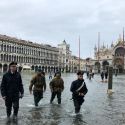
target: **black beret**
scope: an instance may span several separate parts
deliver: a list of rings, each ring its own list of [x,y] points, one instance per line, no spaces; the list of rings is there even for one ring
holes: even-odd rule
[[[77,73],[77,75],[83,75],[85,73],[82,71],[80,69]]]
[[[17,62],[11,62],[9,65],[9,67],[12,65],[17,65]]]

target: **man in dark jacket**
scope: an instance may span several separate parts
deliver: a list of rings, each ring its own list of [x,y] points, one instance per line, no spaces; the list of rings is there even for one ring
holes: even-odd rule
[[[5,75],[4,73],[1,85],[1,93],[2,97],[5,101],[6,109],[7,117],[8,121],[10,121],[10,117],[12,108],[13,105],[13,120],[17,120],[18,111],[19,107],[19,98],[22,98],[24,93],[24,87],[23,89],[22,79],[20,73],[17,72],[17,65],[16,67],[17,63],[15,62],[11,62],[9,65],[9,70]]]
[[[88,91],[88,90],[84,81],[83,76],[83,72],[82,71],[78,71],[77,75],[78,77],[78,79],[72,82],[70,90],[72,92],[72,96],[74,103],[75,109],[75,113],[79,113],[80,111],[81,106],[84,101],[84,97]]]

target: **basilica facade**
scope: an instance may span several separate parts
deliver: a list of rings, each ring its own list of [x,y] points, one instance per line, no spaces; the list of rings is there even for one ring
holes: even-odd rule
[[[124,73],[125,71],[125,41],[124,41],[121,39],[118,40],[110,45],[109,47],[104,45],[103,45],[99,48],[98,49],[95,45],[94,52],[94,56],[93,65],[96,72],[100,72],[102,70],[106,70],[109,65],[113,66],[114,71],[117,71],[119,73]]]

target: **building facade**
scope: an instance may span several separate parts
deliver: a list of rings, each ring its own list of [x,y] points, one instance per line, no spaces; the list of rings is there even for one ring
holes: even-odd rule
[[[45,45],[36,43],[34,43],[30,41],[23,40],[12,37],[11,37],[4,35],[0,35],[0,71],[6,72],[11,61],[15,61],[18,63],[18,67],[19,67],[24,70],[26,69],[38,71],[36,70],[40,69],[46,72],[54,71],[52,72],[54,72],[58,70],[64,72],[75,72],[79,70],[79,67],[81,71],[85,69],[85,64],[86,64],[85,60],[80,58],[80,67],[79,65],[79,58],[75,56],[72,56],[72,53],[70,49],[70,45],[66,43],[65,39],[61,44],[58,44],[58,47],[53,47],[49,45]]]
[[[20,66],[24,69],[27,68],[25,69],[31,68],[32,70],[36,70],[41,69],[47,72],[52,71],[58,70],[58,65],[59,49],[55,47],[49,46],[51,45],[46,45],[34,43],[30,41],[22,40],[15,38],[4,35],[0,35],[0,70],[2,71],[6,71],[8,69],[8,65],[11,61],[15,61],[19,64],[17,65]]]
[[[110,47],[105,47],[104,44],[101,48],[97,49],[96,45],[94,49],[95,54],[93,62],[93,65],[96,72],[100,72],[102,70],[108,69],[106,68],[110,65],[112,65],[115,72],[117,70],[118,73],[124,73],[125,71],[125,41],[124,41],[121,39],[117,40],[119,41],[114,42],[114,44],[112,43]]]
[[[72,56],[71,66],[72,72],[77,72],[79,70],[86,71],[86,60],[81,58],[80,59],[78,58],[80,57]]]
[[[58,59],[59,63],[59,68],[62,69],[63,72],[71,72],[72,68],[71,70],[71,54],[70,45],[66,43],[65,39],[61,44],[58,44],[59,52],[59,61]]]

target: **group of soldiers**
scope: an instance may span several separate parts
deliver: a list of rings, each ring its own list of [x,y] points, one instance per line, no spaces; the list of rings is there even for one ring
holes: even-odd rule
[[[43,98],[43,92],[47,91],[46,90],[46,86],[45,73],[43,71],[39,70],[38,71],[34,77],[32,79],[30,83],[29,90],[32,95],[32,90],[33,92],[34,98],[34,102],[35,106],[38,106],[39,101]],[[64,89],[64,82],[62,78],[61,79],[61,74],[60,72],[56,72],[55,75],[55,77],[51,80],[49,84],[51,92],[51,96],[50,103],[52,103],[55,97],[56,96],[57,96],[58,102],[58,104],[61,104],[61,94]]]
[[[9,65],[9,69],[7,73],[4,74],[2,79],[1,86],[1,93],[2,97],[5,102],[7,117],[7,122],[10,122],[10,119],[12,107],[13,105],[13,120],[17,120],[18,111],[19,107],[19,99],[24,97],[24,89],[21,76],[19,72],[17,72],[17,63],[15,62],[11,62]],[[83,78],[83,73],[82,71],[78,71],[77,74],[77,80],[73,81],[71,85],[70,91],[72,92],[72,98],[74,103],[75,111],[76,114],[80,112],[81,105],[82,105],[84,101],[84,97],[88,91],[85,82]],[[29,91],[31,95],[33,91],[34,101],[34,103],[36,107],[38,106],[39,102],[43,97],[43,92],[47,91],[46,90],[46,83],[45,74],[43,71],[39,70],[36,74],[31,80],[29,87]],[[57,71],[54,76],[54,78],[50,81],[49,86],[51,91],[51,95],[50,102],[52,104],[55,97],[57,96],[58,104],[61,104],[61,95],[64,89],[64,82],[62,78],[61,77],[61,73]]]

